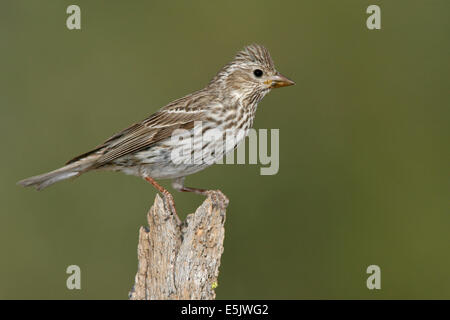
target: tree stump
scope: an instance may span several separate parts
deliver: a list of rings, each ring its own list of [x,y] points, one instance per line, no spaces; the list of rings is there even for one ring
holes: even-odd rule
[[[135,279],[135,283],[129,295],[130,300],[162,300],[175,299],[208,300],[215,299],[215,289],[219,272],[220,259],[223,252],[224,228],[228,199],[219,191],[211,191],[206,199],[194,214],[189,214],[184,222],[180,224],[170,209],[170,206],[157,194],[153,205],[147,214],[147,218],[149,227],[141,227],[139,232],[138,255],[138,269]]]

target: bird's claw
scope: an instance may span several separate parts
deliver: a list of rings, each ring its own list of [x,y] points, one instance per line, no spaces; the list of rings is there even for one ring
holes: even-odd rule
[[[177,213],[174,200],[172,194],[168,192],[162,192],[162,195],[163,193],[165,203],[170,211],[171,211],[173,215],[177,221],[178,224],[180,225],[182,222]]]

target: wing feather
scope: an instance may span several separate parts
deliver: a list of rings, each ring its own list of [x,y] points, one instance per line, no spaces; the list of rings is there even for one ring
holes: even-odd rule
[[[98,153],[102,155],[96,160],[95,166],[99,167],[126,155],[149,148],[156,143],[164,140],[170,137],[173,131],[180,128],[189,129],[194,128],[194,122],[202,119],[203,111],[192,112],[184,112],[180,110],[176,111],[170,110],[162,110],[152,115],[140,123],[135,124],[125,129],[113,136],[97,147],[90,151],[72,159],[67,163],[72,163],[94,153]]]

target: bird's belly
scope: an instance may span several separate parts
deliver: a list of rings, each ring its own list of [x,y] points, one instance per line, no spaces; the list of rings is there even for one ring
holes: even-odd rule
[[[234,150],[239,143],[245,138],[248,133],[248,129],[241,130],[230,130],[225,134],[220,134],[210,135],[206,132],[202,139],[191,139],[191,141],[186,140],[182,145],[178,139],[164,141],[145,150],[140,151],[131,155],[123,157],[114,161],[114,165],[111,169],[132,175],[141,176],[150,176],[156,179],[173,179],[189,175],[200,171],[223,159],[224,155]],[[175,143],[172,141],[179,141]]]
[[[126,174],[138,176],[149,176],[156,179],[174,179],[192,174],[202,170],[211,165],[203,162],[186,161],[182,162],[178,161],[172,153],[173,149],[166,146],[153,146],[147,150],[140,151],[133,155],[120,158],[115,161],[112,170],[120,171]]]
[[[173,179],[193,174],[202,170],[210,166],[206,164],[201,165],[189,164],[177,164],[177,165],[169,163],[170,164],[157,164],[141,165],[141,171],[144,175],[148,175],[156,179]]]

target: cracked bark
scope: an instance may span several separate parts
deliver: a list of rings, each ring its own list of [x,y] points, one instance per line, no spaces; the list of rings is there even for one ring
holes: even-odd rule
[[[179,224],[165,201],[157,194],[153,205],[147,214],[147,218],[149,227],[141,227],[139,232],[138,255],[138,269],[135,279],[135,283],[129,295],[130,300],[161,300],[176,299],[207,300],[215,299],[215,289],[219,272],[220,259],[223,252],[224,226],[228,199],[219,191],[212,191],[194,214],[189,214],[183,223]]]

